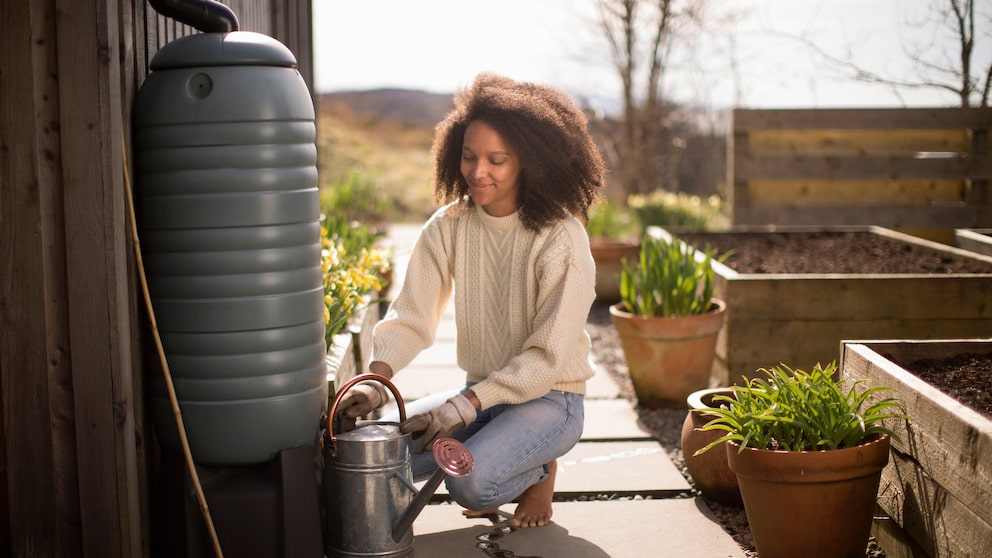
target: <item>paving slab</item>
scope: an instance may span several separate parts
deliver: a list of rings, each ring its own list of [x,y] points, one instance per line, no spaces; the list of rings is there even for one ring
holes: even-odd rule
[[[457,330],[454,317],[453,310],[449,310],[450,314],[444,314],[438,324],[435,336],[435,345],[444,342],[449,342],[454,346],[457,341]],[[449,309],[453,308],[453,304],[449,304]],[[454,357],[450,360],[454,363]]]
[[[658,443],[652,440],[644,441],[600,442],[581,442],[558,460],[558,469],[555,481],[555,497],[602,496],[636,496],[666,498],[680,497],[690,494],[691,487]],[[434,494],[434,501],[449,501],[450,497],[443,483]]]
[[[594,364],[595,374],[587,383],[586,390],[586,400],[595,399],[615,399],[620,397],[620,390],[616,382],[605,369],[598,365]]]
[[[389,226],[388,234],[382,241],[383,246],[392,250],[392,254],[394,262],[394,266],[399,271],[405,271],[406,265],[409,259],[410,255],[422,228],[423,223],[394,223]]]
[[[556,494],[563,495],[596,494],[633,494],[669,497],[689,493],[691,489],[685,478],[674,465],[659,443],[650,440],[644,441],[596,442],[581,442],[558,461],[558,472],[555,482]]]
[[[449,342],[454,347],[457,340],[457,332],[454,315],[453,303],[449,303],[446,311],[442,314],[435,332],[435,342],[433,346],[442,345]],[[387,311],[387,307],[383,307],[381,311],[380,317],[384,317]],[[453,357],[449,361],[454,362]]]
[[[476,558],[491,556],[529,558],[643,558],[660,556],[694,558],[744,558],[746,554],[721,527],[704,502],[696,497],[665,500],[622,500],[555,503],[552,523],[545,527],[533,529],[512,529],[506,523],[515,506],[504,506],[498,518],[464,518],[458,505],[438,504],[427,506],[414,524],[416,555],[421,557]]]
[[[587,396],[584,403],[585,416],[583,433],[581,441],[602,441],[647,440],[652,439],[651,434],[640,427],[637,414],[631,403],[624,399],[591,399]]]
[[[416,361],[396,375],[392,380],[400,393],[407,402],[422,398],[435,393],[445,392],[463,388],[465,384],[465,372],[450,364],[443,366],[426,361],[418,362]]]
[[[433,345],[425,349],[417,355],[407,368],[415,367],[418,368],[453,368],[457,370],[456,360],[457,356],[457,347],[455,341],[437,340]]]

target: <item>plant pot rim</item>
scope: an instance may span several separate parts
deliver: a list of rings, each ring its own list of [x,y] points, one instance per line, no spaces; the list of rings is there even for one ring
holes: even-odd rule
[[[886,434],[875,434],[863,439],[858,445],[844,448],[834,449],[791,451],[775,449],[758,448],[746,445],[741,453],[752,452],[766,454],[779,454],[793,456],[806,456],[830,453],[854,451],[869,445],[880,443],[886,443],[890,436]],[[732,440],[727,440],[727,445],[733,447],[732,451],[737,453],[741,447],[739,442]]]
[[[643,316],[632,313],[624,309],[624,302],[619,302],[609,306],[609,310],[611,315],[630,320],[660,320],[683,319],[695,319],[707,317],[716,314],[721,314],[725,312],[727,308],[726,302],[721,299],[713,296],[710,303],[716,307],[703,313],[684,316]]]
[[[732,441],[725,442],[729,468],[741,479],[786,484],[809,484],[826,483],[869,476],[879,473],[889,461],[890,441],[887,435],[879,435],[857,446],[835,450],[802,451],[798,452],[745,447],[743,452],[739,452],[740,445]]]
[[[702,389],[689,394],[686,401],[689,409],[695,410],[712,408],[713,406],[705,401],[711,399],[711,396],[720,394],[727,395],[733,395],[734,391],[732,387],[726,386],[718,387]]]

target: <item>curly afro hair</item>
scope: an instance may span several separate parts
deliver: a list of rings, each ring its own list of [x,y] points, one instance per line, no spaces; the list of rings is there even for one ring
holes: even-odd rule
[[[437,202],[444,204],[465,198],[470,205],[469,188],[460,170],[464,132],[470,123],[479,120],[494,128],[516,151],[520,160],[519,215],[525,227],[537,231],[559,219],[572,215],[587,223],[589,206],[599,199],[601,188],[605,185],[606,169],[601,153],[588,131],[586,118],[582,111],[562,92],[547,86],[517,81],[496,74],[484,73],[478,75],[470,86],[457,92],[454,97],[454,109],[436,126],[431,152],[435,162],[434,193]]]

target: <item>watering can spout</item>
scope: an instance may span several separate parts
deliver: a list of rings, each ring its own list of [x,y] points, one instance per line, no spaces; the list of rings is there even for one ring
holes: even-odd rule
[[[446,476],[460,477],[469,474],[472,469],[473,459],[471,453],[462,443],[450,438],[440,438],[433,444],[433,456],[438,468],[429,479],[411,502],[392,528],[392,537],[395,542],[399,542],[405,535]]]

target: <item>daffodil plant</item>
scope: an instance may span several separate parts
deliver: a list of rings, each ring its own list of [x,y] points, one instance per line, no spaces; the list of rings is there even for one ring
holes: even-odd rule
[[[619,290],[624,309],[637,316],[648,317],[688,316],[705,313],[711,309],[714,286],[714,274],[712,263],[715,257],[715,251],[707,249],[702,256],[697,258],[695,248],[674,237],[671,242],[647,233],[641,240],[638,260],[634,262],[623,261],[619,282]],[[722,262],[726,256],[717,259]]]
[[[392,267],[390,251],[375,246],[381,234],[371,232],[358,223],[344,223],[325,216],[321,223],[321,241],[324,305],[325,339],[330,346],[332,337],[342,331],[352,316],[373,301],[367,296],[384,288],[383,281]]]

